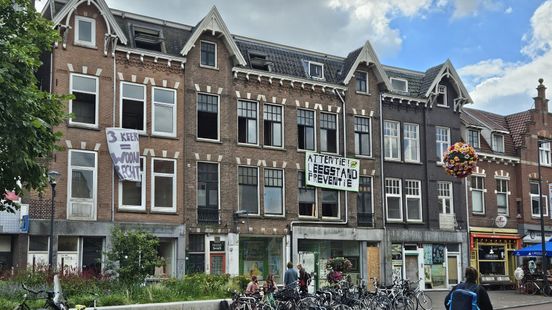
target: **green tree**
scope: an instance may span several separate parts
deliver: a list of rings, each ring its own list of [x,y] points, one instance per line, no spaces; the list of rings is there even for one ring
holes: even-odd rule
[[[111,265],[119,265],[116,269],[119,275],[119,279],[124,283],[128,285],[138,284],[143,282],[146,276],[153,274],[155,267],[163,263],[162,259],[158,257],[157,250],[159,243],[159,239],[151,233],[140,230],[123,230],[117,225],[112,231],[111,235],[112,247],[111,251],[106,254]]]
[[[0,211],[7,210],[13,212],[17,205],[4,194],[4,190],[15,191],[18,195],[25,191],[42,190],[47,184],[47,165],[52,153],[58,149],[56,143],[61,137],[61,132],[54,132],[53,127],[61,123],[65,118],[63,101],[69,97],[55,95],[39,89],[36,73],[41,65],[40,56],[51,51],[53,45],[59,38],[59,34],[53,29],[52,24],[37,13],[29,0],[0,0]]]

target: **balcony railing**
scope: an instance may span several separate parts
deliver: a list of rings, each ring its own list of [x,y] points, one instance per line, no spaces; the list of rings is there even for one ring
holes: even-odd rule
[[[203,224],[218,224],[219,222],[219,212],[218,208],[214,207],[198,207],[198,223]]]
[[[371,213],[363,213],[359,212],[357,215],[357,218],[358,226],[365,227],[374,227],[373,216],[375,214]]]

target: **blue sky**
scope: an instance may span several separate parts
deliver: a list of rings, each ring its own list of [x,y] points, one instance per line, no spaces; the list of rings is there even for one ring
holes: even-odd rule
[[[474,107],[501,114],[513,113],[531,108],[539,78],[545,78],[545,85],[552,85],[552,0],[280,0],[276,1],[246,0],[105,0],[110,7],[187,24],[194,25],[206,14],[212,5],[216,5],[232,33],[342,56],[370,40],[383,64],[423,71],[450,58],[475,102]],[[37,7],[42,7],[47,0],[37,0]]]

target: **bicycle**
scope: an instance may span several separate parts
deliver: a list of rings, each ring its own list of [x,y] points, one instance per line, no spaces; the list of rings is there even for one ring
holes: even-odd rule
[[[38,295],[46,293],[45,303],[43,307],[44,309],[55,310],[68,310],[69,308],[64,299],[60,291],[48,291],[42,290],[36,291],[29,288],[24,284],[22,284],[23,289],[30,293],[34,295]],[[26,302],[31,299],[28,298],[28,294],[24,294],[24,300],[13,310],[31,310],[31,309]]]
[[[525,280],[522,286],[526,293],[530,295],[534,295],[538,293],[540,293],[544,296],[552,296],[552,288],[549,283],[548,289],[547,287],[546,289],[544,285],[539,285],[539,282],[543,282],[544,280],[540,281],[540,280],[534,277]]]

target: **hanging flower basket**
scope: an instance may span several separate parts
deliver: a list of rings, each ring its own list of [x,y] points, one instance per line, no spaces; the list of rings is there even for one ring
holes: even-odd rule
[[[457,142],[449,147],[443,158],[443,165],[447,173],[458,178],[464,178],[468,176],[472,173],[476,166],[478,160],[478,156],[474,148],[467,144],[461,142]]]
[[[341,272],[346,272],[350,271],[352,267],[352,263],[347,259],[343,257],[338,257],[334,258],[330,258],[327,262],[326,265],[326,269]]]

